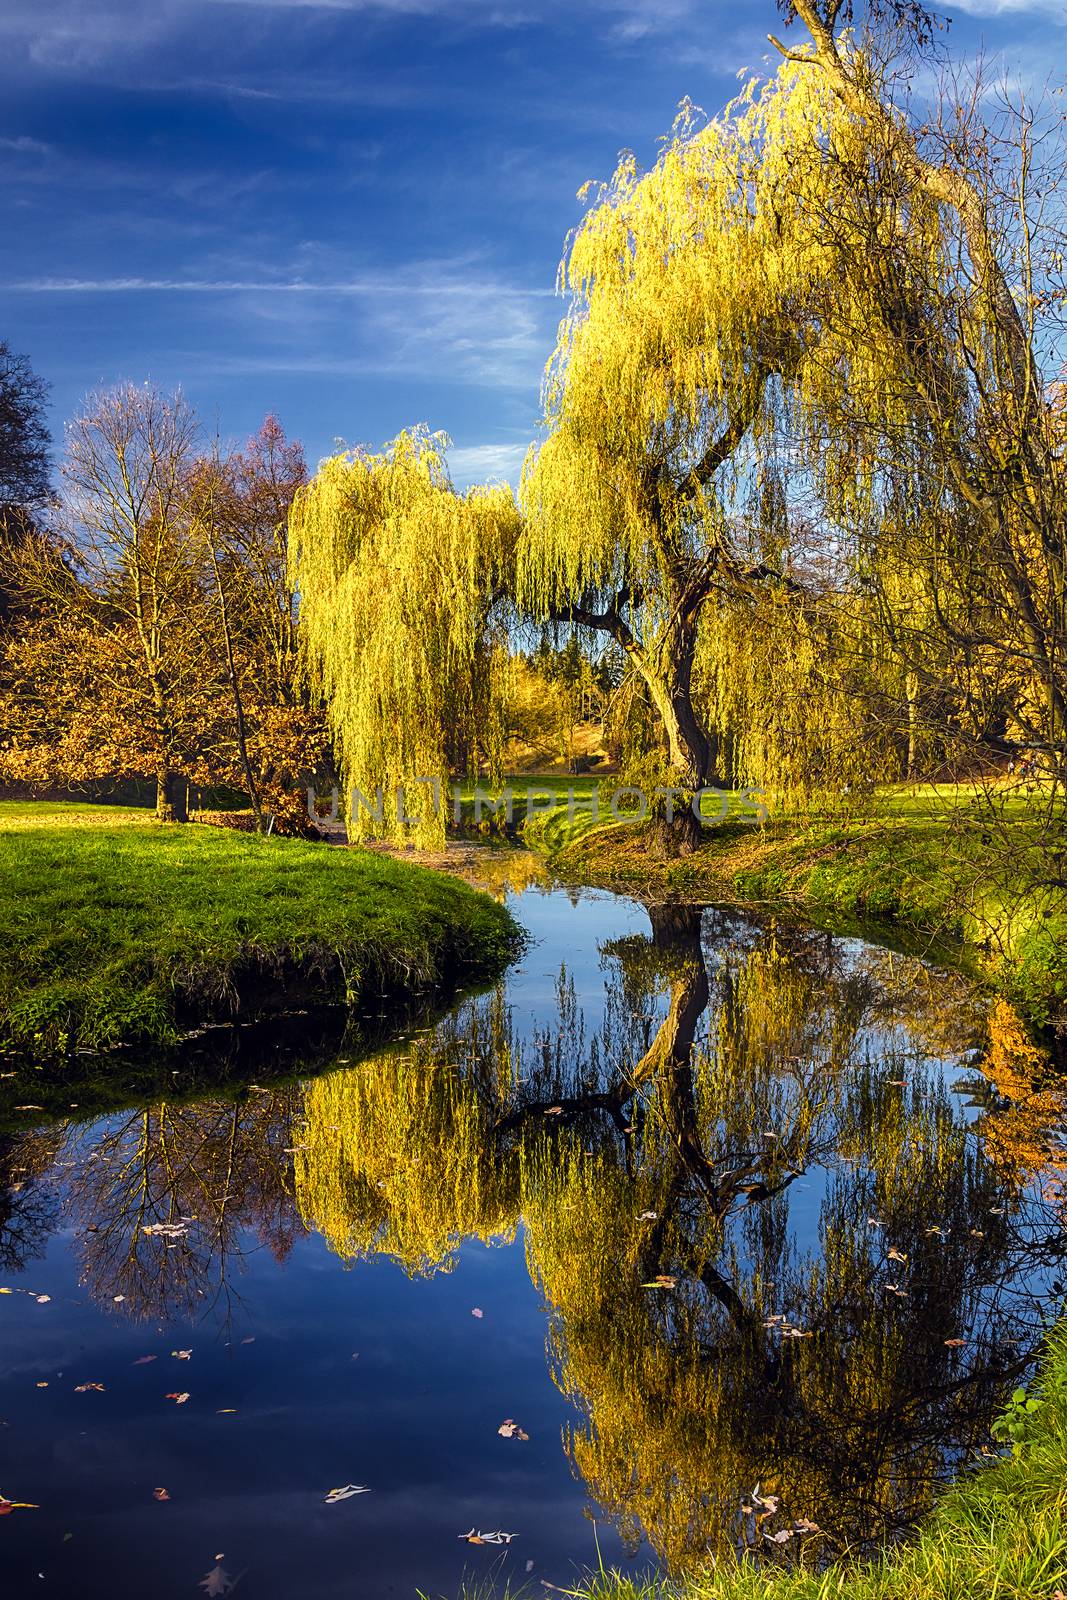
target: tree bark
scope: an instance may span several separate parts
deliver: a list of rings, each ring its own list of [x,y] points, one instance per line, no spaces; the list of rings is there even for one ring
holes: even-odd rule
[[[157,793],[156,798],[156,816],[159,821],[185,823],[188,819],[188,791],[186,781],[183,775],[161,763],[156,774]]]

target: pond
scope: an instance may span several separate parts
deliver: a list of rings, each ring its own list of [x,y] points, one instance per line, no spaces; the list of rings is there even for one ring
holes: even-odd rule
[[[732,1548],[769,1563],[815,1562],[905,1533],[947,1478],[990,1452],[989,1420],[1030,1363],[1059,1296],[1064,1236],[1040,1180],[1045,1146],[1016,1125],[983,1071],[986,1003],[958,976],[863,940],[714,909],[661,906],[536,883],[507,891],[531,938],[526,954],[494,991],[466,999],[361,1061],[350,1041],[333,1042],[325,1069],[284,1083],[268,1051],[223,1091],[152,1099],[92,1120],[46,1121],[25,1106],[0,1146],[0,1492],[22,1503],[0,1526],[8,1592],[60,1596],[237,1594],[262,1600],[455,1595],[465,1582],[567,1585],[596,1563],[676,1571]]]

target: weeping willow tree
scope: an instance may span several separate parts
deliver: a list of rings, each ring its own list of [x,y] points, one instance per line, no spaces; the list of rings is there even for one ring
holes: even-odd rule
[[[504,561],[516,537],[517,513],[509,487],[475,488],[463,496],[454,491],[446,471],[445,436],[418,429],[403,433],[379,454],[356,450],[325,460],[312,482],[298,492],[291,512],[289,556],[294,588],[299,591],[301,637],[306,683],[324,702],[347,793],[350,835],[410,839],[427,848],[444,840],[447,778],[458,768],[498,767],[501,747],[501,674],[507,669],[504,642],[489,618]]]
[[[1063,730],[1064,466],[1037,355],[1039,308],[1058,304],[1028,192],[1021,195],[1023,223],[1010,226],[1010,193],[980,127],[979,106],[942,106],[941,130],[933,135],[894,100],[893,52],[907,36],[925,48],[932,30],[922,5],[876,0],[866,7],[872,31],[852,33],[853,7],[842,0],[801,0],[780,8],[809,31],[768,81],[755,81],[706,127],[687,106],[651,172],[626,155],[570,240],[560,279],[572,297],[545,380],[545,439],[526,464],[517,593],[526,609],[609,632],[625,650],[661,716],[673,771],[682,785],[723,780],[738,748],[749,776],[784,747],[758,733],[782,718],[780,694],[802,695],[817,714],[803,719],[784,785],[794,787],[798,761],[813,756],[804,780],[849,777],[850,742],[821,730],[848,723],[849,674],[807,668],[828,566],[845,597],[876,588],[883,605],[869,607],[870,634],[915,572],[930,605],[881,652],[914,721],[922,670],[951,640],[965,653],[994,644],[1032,679],[1027,725],[1055,766]],[[693,678],[701,633],[708,642],[715,690],[695,709]],[[1024,138],[1015,153],[1021,183],[1034,157]],[[764,603],[770,589],[789,597],[793,606]]]
[[[627,155],[573,237],[560,276],[573,297],[545,381],[547,437],[527,464],[521,497],[526,517],[517,575],[519,603],[539,616],[561,615],[613,635],[643,679],[662,719],[676,781],[687,787],[723,780],[723,725],[703,724],[694,707],[693,676],[699,635],[768,588],[799,595],[823,530],[790,514],[792,457],[781,441],[804,424],[811,433],[822,423],[846,366],[871,387],[880,355],[824,313],[840,287],[835,248],[824,218],[854,201],[841,177],[846,164],[867,155],[867,132],[808,61],[787,61],[769,82],[752,81],[723,115],[701,128],[687,106],[654,169],[643,176]],[[914,248],[936,248],[939,236],[933,207],[914,226]],[[776,703],[773,677],[746,710],[756,720]],[[812,473],[804,469],[802,487],[810,494]],[[835,464],[820,457],[824,477]]]

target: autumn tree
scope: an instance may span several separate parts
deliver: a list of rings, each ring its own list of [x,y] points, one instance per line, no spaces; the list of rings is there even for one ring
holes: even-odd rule
[[[205,628],[218,654],[217,670],[230,706],[229,726],[212,756],[217,777],[248,793],[260,832],[275,825],[299,831],[307,827],[306,788],[325,758],[325,732],[321,713],[310,705],[299,681],[297,599],[289,578],[287,559],[288,518],[293,499],[308,477],[302,446],[287,439],[279,421],[271,415],[242,452],[216,448],[193,463],[186,485],[186,514],[197,538],[208,581]]]

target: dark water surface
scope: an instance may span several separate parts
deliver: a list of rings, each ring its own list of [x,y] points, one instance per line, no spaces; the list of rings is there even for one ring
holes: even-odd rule
[[[500,987],[374,1056],[280,1088],[259,1084],[193,1103],[154,1100],[102,1118],[0,1134],[0,1482],[6,1497],[38,1505],[0,1518],[4,1594],[179,1600],[236,1586],[241,1600],[305,1600],[455,1594],[463,1577],[568,1584],[597,1561],[676,1568],[743,1545],[764,1561],[822,1560],[844,1546],[892,1537],[926,1509],[938,1484],[989,1449],[989,1419],[1028,1364],[1061,1297],[1062,1233],[1041,1192],[1032,1147],[984,1075],[985,1008],[962,980],[871,944],[710,910],[646,909],[610,894],[529,887],[512,899],[534,942]],[[370,1491],[327,1505],[328,1491],[349,1484]],[[469,1543],[468,1530],[512,1541]]]

